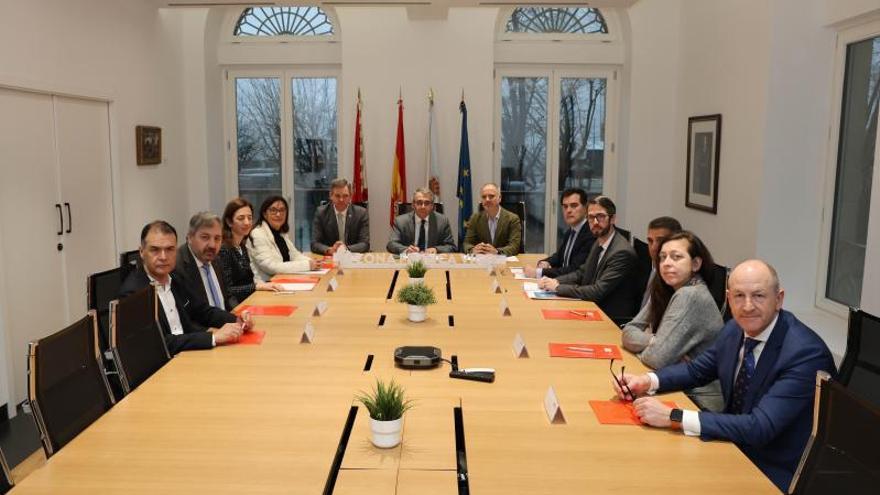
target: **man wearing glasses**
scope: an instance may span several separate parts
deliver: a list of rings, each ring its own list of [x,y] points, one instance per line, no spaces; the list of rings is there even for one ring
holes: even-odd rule
[[[456,248],[447,217],[434,211],[434,195],[428,188],[417,188],[413,196],[412,201],[413,211],[399,215],[395,218],[390,240],[387,245],[387,250],[393,254],[416,253],[420,252],[430,254],[455,252]]]
[[[604,313],[617,323],[627,321],[634,316],[638,308],[638,293],[636,275],[637,259],[635,251],[627,240],[621,235],[617,234],[614,227],[615,223],[616,206],[611,199],[604,196],[598,196],[588,202],[587,215],[587,224],[595,240],[586,260],[577,270],[560,276],[556,278],[542,277],[538,282],[540,289],[556,292],[559,296],[578,298],[596,303]]]
[[[330,198],[331,202],[318,208],[313,219],[311,249],[313,253],[325,255],[332,255],[343,247],[349,251],[357,253],[361,253],[370,251],[369,222],[367,209],[351,203],[351,188],[349,182],[343,178],[336,178],[330,184]]]
[[[816,374],[820,369],[835,375],[835,367],[831,354],[822,339],[790,313],[782,309],[784,293],[775,270],[762,260],[748,260],[738,265],[730,274],[727,295],[733,318],[724,327],[712,346],[691,361],[675,364],[644,375],[621,374],[613,380],[613,386],[622,400],[634,400],[634,409],[643,423],[653,426],[680,429],[687,435],[707,440],[725,440],[734,442],[779,489],[786,493],[811,431]],[[706,384],[716,379],[720,381],[725,403],[723,412],[694,411],[669,408],[655,398],[640,396],[686,389]]]

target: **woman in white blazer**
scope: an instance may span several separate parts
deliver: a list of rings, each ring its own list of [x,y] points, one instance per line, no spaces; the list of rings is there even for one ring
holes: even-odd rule
[[[275,195],[267,198],[261,205],[259,223],[251,232],[248,244],[248,250],[250,254],[252,271],[256,277],[264,281],[268,281],[276,274],[290,273],[307,271],[316,269],[317,263],[314,259],[303,254],[295,247],[288,234],[289,230],[288,217],[289,207],[285,198]]]

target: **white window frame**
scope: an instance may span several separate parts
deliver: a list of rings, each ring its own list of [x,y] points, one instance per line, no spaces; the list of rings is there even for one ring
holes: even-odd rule
[[[341,68],[337,66],[309,66],[229,68],[223,69],[224,77],[224,129],[226,176],[226,197],[235,197],[239,195],[237,149],[236,78],[279,78],[281,82],[281,121],[280,125],[282,154],[281,161],[281,194],[288,200],[290,217],[295,218],[293,155],[292,129],[293,117],[291,81],[296,78],[336,78],[337,152],[337,171],[345,164],[344,148],[341,144],[341,127],[338,122],[341,117]]]
[[[229,14],[225,18],[222,26],[223,32],[222,40],[228,43],[243,44],[274,44],[297,43],[336,43],[340,41],[340,25],[338,17],[333,7],[316,3],[312,5],[256,5],[249,7],[231,9]],[[333,34],[329,35],[308,36],[302,35],[258,36],[238,36],[234,35],[236,25],[245,8],[262,8],[280,7],[316,7],[322,9],[333,27]]]
[[[619,74],[622,68],[615,66],[591,65],[561,67],[557,65],[536,65],[530,64],[526,66],[520,65],[496,65],[494,87],[495,87],[493,161],[493,180],[500,185],[501,175],[501,82],[503,77],[530,77],[535,78],[546,77],[548,81],[547,147],[546,168],[544,249],[548,254],[556,251],[558,217],[559,213],[558,194],[559,153],[558,149],[559,89],[561,78],[607,78],[605,109],[605,150],[603,164],[603,194],[614,197],[617,191],[618,171],[617,147],[619,122]]]
[[[499,13],[496,29],[496,41],[530,41],[549,42],[558,41],[592,43],[607,43],[619,40],[620,26],[619,19],[614,9],[605,9],[597,8],[605,21],[608,33],[515,33],[506,31],[507,23],[515,9],[524,7],[545,8],[591,8],[587,5],[520,5],[502,8]]]
[[[834,202],[838,165],[838,150],[841,126],[841,119],[843,100],[843,91],[846,68],[848,46],[853,43],[880,36],[880,22],[877,21],[843,30],[838,33],[835,53],[834,76],[832,87],[832,112],[829,131],[826,165],[821,237],[820,242],[815,299],[816,307],[844,318],[848,318],[848,307],[826,297],[827,272],[830,259],[830,245],[834,212]],[[874,161],[874,183],[880,171],[880,132],[878,132]],[[880,190],[874,189],[871,195],[880,194]],[[868,261],[866,256],[866,266],[868,266]],[[868,278],[863,278],[863,288],[864,282]]]

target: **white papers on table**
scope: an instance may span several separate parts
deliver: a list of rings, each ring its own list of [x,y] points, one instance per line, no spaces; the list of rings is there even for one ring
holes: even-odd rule
[[[535,278],[531,278],[525,275],[523,268],[519,267],[509,267],[510,270],[516,280],[535,280]]]
[[[301,271],[291,272],[294,274],[298,274],[319,275],[323,275],[329,273],[330,269],[328,268],[325,268],[321,269],[311,270],[305,271]]]
[[[533,292],[542,290],[539,287],[537,282],[524,282],[523,285],[523,290],[527,292]]]
[[[310,283],[284,283],[279,284],[282,288],[282,292],[312,291],[316,285],[315,281]]]
[[[505,258],[507,262],[518,262],[519,260],[517,256],[509,256]]]

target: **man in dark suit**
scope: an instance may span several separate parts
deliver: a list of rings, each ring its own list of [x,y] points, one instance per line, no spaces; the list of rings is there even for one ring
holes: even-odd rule
[[[616,207],[610,199],[604,196],[598,196],[588,202],[587,219],[591,232],[596,239],[585,262],[577,270],[560,276],[555,279],[544,277],[538,281],[539,287],[545,290],[552,291],[563,297],[572,297],[594,302],[615,322],[626,321],[634,316],[638,307],[638,291],[636,287],[636,254],[628,240],[614,230]]]
[[[342,178],[337,178],[330,183],[330,203],[318,207],[313,220],[311,249],[315,254],[332,255],[342,247],[352,252],[362,253],[370,250],[369,222],[367,209],[351,203],[351,187],[347,180]]]
[[[456,246],[453,239],[448,219],[443,215],[434,211],[434,195],[428,188],[417,188],[412,199],[413,211],[397,216],[394,222],[390,239],[387,245],[387,251],[396,254],[423,252],[430,254],[441,253],[451,253],[456,251]]]
[[[833,358],[822,339],[790,313],[782,309],[784,293],[775,270],[762,260],[748,260],[737,266],[729,276],[728,300],[733,315],[711,347],[691,361],[677,364],[643,375],[624,375],[622,381],[635,396],[686,389],[720,380],[726,408],[720,413],[691,411],[669,408],[653,397],[642,397],[635,400],[634,407],[642,422],[652,426],[682,429],[685,434],[708,440],[726,440],[734,442],[781,491],[787,490],[811,431],[816,374],[819,369],[835,375]],[[632,398],[615,383],[614,387],[621,398]]]
[[[215,214],[208,212],[198,212],[191,218],[186,242],[179,247],[176,266],[173,273],[176,280],[186,286],[190,294],[201,303],[222,309],[227,309],[226,289],[223,282],[222,271],[217,257],[222,241],[222,224],[220,218]]]
[[[561,204],[564,221],[569,228],[561,239],[557,250],[553,255],[538,262],[536,267],[526,266],[523,271],[527,277],[534,278],[548,277],[554,278],[576,270],[585,262],[595,239],[586,221],[587,207],[587,192],[580,188],[570,188],[563,191]]]
[[[468,221],[466,235],[462,246],[465,253],[482,254],[501,254],[507,256],[514,256],[519,253],[522,236],[522,225],[518,216],[500,206],[501,196],[499,189],[494,183],[487,183],[481,189],[481,202],[484,209],[473,214]]]
[[[149,223],[142,229],[140,253],[143,263],[125,279],[120,289],[121,298],[152,283],[156,288],[160,303],[159,320],[169,352],[173,354],[186,350],[209,349],[215,346],[237,341],[242,332],[250,330],[250,321],[241,321],[229,312],[202,303],[189,292],[184,284],[178,283],[172,273],[176,264],[177,235],[175,229],[168,223],[160,220]]]

